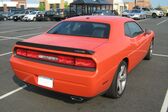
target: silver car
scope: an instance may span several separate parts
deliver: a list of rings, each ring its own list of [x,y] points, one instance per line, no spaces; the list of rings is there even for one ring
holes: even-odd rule
[[[128,16],[129,17],[133,19],[146,19],[147,18],[147,14],[142,10],[136,9],[132,10],[131,10]]]
[[[130,10],[124,10],[122,13],[123,18],[124,17],[128,17],[130,13]]]

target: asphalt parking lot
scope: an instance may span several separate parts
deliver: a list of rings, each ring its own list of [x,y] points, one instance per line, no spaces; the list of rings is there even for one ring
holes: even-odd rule
[[[168,96],[166,99],[166,95],[168,88],[168,18],[164,17],[159,19],[160,18],[153,19],[149,18],[138,22],[145,28],[154,30],[156,34],[154,53],[152,60],[148,61],[143,61],[129,74],[127,87],[125,92],[123,96],[119,99],[110,99],[102,96],[98,96],[85,102],[81,103],[71,101],[68,96],[43,89],[36,87],[28,87],[26,86],[14,76],[14,74],[11,69],[9,61],[11,54],[12,46],[18,41],[24,39],[29,38],[33,36],[38,35],[46,31],[57,22],[25,22],[1,21],[0,24],[0,111],[3,112],[51,112],[160,112],[160,110],[164,108],[165,112],[166,112],[168,104]]]

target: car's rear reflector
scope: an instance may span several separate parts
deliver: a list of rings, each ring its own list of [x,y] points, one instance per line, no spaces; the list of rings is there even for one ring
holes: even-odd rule
[[[50,62],[52,62],[56,63],[69,65],[83,67],[92,68],[96,68],[96,64],[95,63],[92,59],[88,58],[77,57],[73,56],[64,55],[58,54],[46,53],[38,51],[25,49],[21,48],[16,48],[15,51],[16,55],[23,56],[28,58],[39,59],[37,60],[42,60]]]

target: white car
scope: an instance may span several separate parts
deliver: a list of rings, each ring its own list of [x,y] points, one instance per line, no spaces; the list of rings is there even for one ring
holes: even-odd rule
[[[132,9],[128,16],[129,17],[133,19],[146,19],[147,18],[147,14],[142,10],[136,9],[133,10]]]
[[[36,21],[36,16],[41,12],[39,11],[34,11],[30,13],[31,14],[26,15],[23,17],[23,21]]]
[[[153,19],[154,18],[159,17],[160,18],[164,16],[164,12],[161,10],[153,9],[151,10],[152,14]]]

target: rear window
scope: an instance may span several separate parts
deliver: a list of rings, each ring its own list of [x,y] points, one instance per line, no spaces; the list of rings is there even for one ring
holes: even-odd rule
[[[110,29],[110,25],[109,24],[99,23],[91,22],[87,22],[71,21],[66,21],[62,22],[57,25],[49,31],[47,32],[50,34],[59,34],[63,35],[78,36],[90,37],[101,38],[108,38],[109,36]]]

